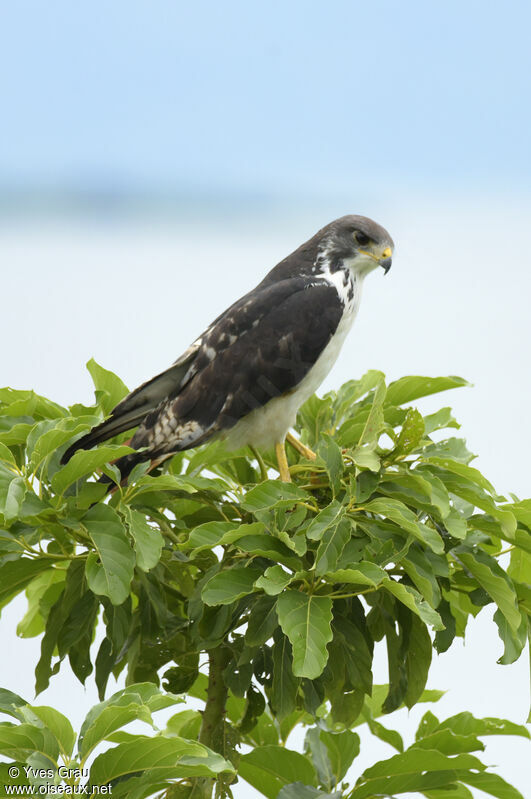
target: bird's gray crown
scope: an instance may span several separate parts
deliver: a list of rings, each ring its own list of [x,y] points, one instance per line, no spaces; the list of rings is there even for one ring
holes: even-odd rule
[[[326,241],[333,246],[335,245],[341,248],[345,247],[351,252],[355,233],[359,233],[369,238],[370,242],[383,248],[388,247],[394,250],[394,243],[390,235],[387,230],[370,218],[358,215],[346,215],[335,220],[317,232],[313,238],[324,242]]]
[[[329,223],[272,269],[264,279],[261,285],[299,275],[313,275],[319,262],[326,260],[327,268],[334,270],[341,267],[345,259],[353,258],[359,251],[368,246],[377,249],[382,252],[388,248],[392,251],[394,247],[393,240],[385,228],[367,217],[356,215],[346,215]]]

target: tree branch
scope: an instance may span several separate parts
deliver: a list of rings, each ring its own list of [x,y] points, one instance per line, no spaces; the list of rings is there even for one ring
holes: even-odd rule
[[[225,757],[224,733],[226,706],[228,691],[223,678],[223,672],[229,661],[230,657],[229,651],[221,645],[209,651],[209,674],[206,704],[202,716],[202,721],[198,741]],[[215,779],[203,777],[195,779],[189,799],[211,799]]]

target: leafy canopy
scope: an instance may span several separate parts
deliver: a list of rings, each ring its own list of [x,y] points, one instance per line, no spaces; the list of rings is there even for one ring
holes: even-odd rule
[[[484,748],[478,736],[497,733],[527,735],[525,729],[501,720],[478,720],[467,714],[440,722],[428,711],[411,746],[406,749],[399,735],[376,719],[397,709],[438,698],[425,690],[433,649],[446,652],[456,637],[464,637],[468,619],[491,605],[502,646],[499,663],[509,664],[519,657],[527,640],[531,610],[531,500],[507,501],[474,466],[464,441],[450,434],[459,427],[447,406],[425,416],[410,404],[425,396],[465,385],[461,378],[405,377],[386,386],[383,374],[374,370],[322,398],[312,397],[300,410],[297,426],[301,439],[318,453],[315,463],[288,452],[293,484],[263,478],[274,463],[271,452],[258,464],[247,450],[227,454],[219,443],[176,455],[160,472],[147,475],[145,465],[137,466],[128,485],[104,501],[105,488],[94,479],[102,471],[113,475],[112,460],[129,451],[120,438],[89,452],[80,451],[63,467],[59,459],[71,440],[101,420],[127,390],[119,378],[90,361],[96,405],[64,408],[30,391],[0,390],[0,607],[25,590],[29,607],[17,630],[22,637],[42,636],[41,657],[35,669],[37,694],[46,688],[66,657],[81,683],[93,674],[103,703],[89,713],[73,755],[75,735],[68,721],[50,708],[34,708],[7,691],[3,707],[18,723],[0,724],[0,752],[18,762],[33,762],[30,750],[55,769],[59,759],[83,764],[103,739],[118,744],[92,761],[92,784],[118,780],[124,795],[142,797],[167,788],[169,796],[210,795],[215,782],[219,795],[228,794],[236,773],[268,797],[284,799],[347,796],[351,799],[415,791],[431,799],[470,797],[467,785],[507,799],[521,795],[471,754]],[[204,716],[187,709],[171,718],[166,730],[145,737],[118,730],[134,718],[151,723],[150,713],[184,693],[206,701]],[[363,723],[399,753],[367,769],[351,787],[343,780],[360,748],[356,727]],[[377,642],[387,646],[389,685],[373,686],[372,657]],[[215,696],[198,666],[206,653],[222,682],[221,694]],[[304,754],[284,746],[298,723],[308,727]],[[126,670],[127,689],[104,701],[108,679]],[[96,624],[103,622],[106,635],[95,654],[92,646]],[[510,565],[504,570],[498,558],[510,550]],[[238,743],[252,748],[242,756]]]

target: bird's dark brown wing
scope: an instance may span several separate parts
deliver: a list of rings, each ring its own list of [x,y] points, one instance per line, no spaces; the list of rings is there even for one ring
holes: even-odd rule
[[[337,328],[343,309],[335,288],[322,280],[311,281],[306,277],[296,277],[258,287],[240,299],[219,317],[212,324],[170,368],[140,386],[117,405],[108,419],[71,445],[61,459],[65,463],[76,450],[89,448],[115,435],[140,425],[130,444],[135,448],[146,447],[142,460],[197,445],[218,431],[228,429],[253,409],[264,405],[272,398],[295,388],[315,362]]]
[[[146,447],[152,457],[198,445],[217,432],[228,430],[251,411],[264,405],[273,398],[295,389],[315,363],[336,330],[343,312],[343,306],[335,287],[320,279],[310,283],[307,278],[292,278],[252,292],[227,311],[205,334],[203,344],[190,368],[191,375],[176,395],[170,397],[147,415],[132,441],[133,447]]]

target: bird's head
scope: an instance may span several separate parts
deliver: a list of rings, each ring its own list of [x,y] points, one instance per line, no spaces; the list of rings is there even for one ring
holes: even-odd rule
[[[356,276],[363,277],[380,265],[387,274],[391,266],[394,243],[389,233],[381,226],[369,218],[355,215],[348,215],[334,221],[323,230],[323,243],[322,256],[338,267],[348,267]]]

